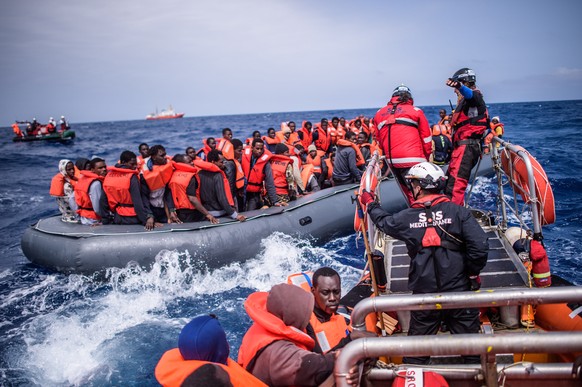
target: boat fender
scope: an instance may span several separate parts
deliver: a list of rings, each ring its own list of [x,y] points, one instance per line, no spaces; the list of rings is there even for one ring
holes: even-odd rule
[[[537,287],[547,287],[551,286],[551,276],[549,262],[546,250],[540,242],[536,240],[532,240],[530,247],[530,257],[532,264],[532,272],[534,283]]]
[[[410,367],[403,370],[399,370],[396,374],[397,375],[391,387],[448,387],[449,385],[443,376],[435,372],[423,370],[422,368]]]

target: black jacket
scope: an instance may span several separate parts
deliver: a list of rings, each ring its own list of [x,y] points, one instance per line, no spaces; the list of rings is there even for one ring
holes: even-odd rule
[[[487,263],[488,247],[487,236],[474,217],[470,210],[453,203],[446,197],[439,195],[426,196],[412,204],[412,207],[392,215],[383,210],[378,203],[371,203],[368,207],[368,212],[373,222],[380,230],[389,235],[405,242],[411,260],[408,285],[410,290],[414,293],[429,293],[445,291],[461,291],[470,289],[469,275],[478,275]],[[435,229],[439,237],[448,244],[448,248],[440,246],[422,247],[422,241],[427,227],[426,216],[427,212],[422,204],[430,200],[433,204],[431,208],[435,223],[453,237],[449,236],[437,226]],[[453,238],[463,241],[460,245]]]

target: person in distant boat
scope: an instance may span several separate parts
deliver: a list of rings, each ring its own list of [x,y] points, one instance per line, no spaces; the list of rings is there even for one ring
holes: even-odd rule
[[[48,122],[46,126],[46,129],[49,135],[56,132],[56,123],[53,117],[50,117]]]
[[[260,380],[270,386],[312,386],[319,385],[323,382],[332,374],[335,361],[335,353],[331,352],[325,355],[312,352],[315,342],[305,331],[313,311],[314,301],[313,295],[294,285],[286,284],[279,284],[273,286],[269,292],[256,292],[251,294],[244,303],[245,310],[254,323],[245,334],[239,350],[238,363]]]
[[[414,199],[410,207],[392,215],[385,211],[370,192],[364,192],[359,199],[361,203],[368,206],[367,211],[373,223],[384,233],[405,242],[411,260],[409,272],[408,287],[415,294],[467,291],[480,289],[481,283],[479,275],[486,264],[488,253],[487,236],[469,209],[452,202],[442,191],[446,184],[446,177],[441,168],[431,162],[422,162],[410,168],[405,178]],[[436,334],[443,321],[453,334],[478,333],[480,329],[479,310],[475,308],[462,308],[451,310],[426,310],[412,311],[408,336]],[[405,357],[402,362],[412,364],[428,364],[430,357]],[[464,356],[465,363],[479,363],[479,356]]]
[[[70,127],[66,119],[65,120],[65,116],[61,116],[59,122],[59,128],[61,132],[63,132],[69,129],[70,129]]]
[[[199,222],[205,219],[209,221],[213,224],[218,224],[219,222],[200,201],[199,189],[200,185],[198,173],[200,169],[193,165],[190,156],[182,154],[176,154],[173,159],[174,170],[169,183],[169,187],[176,207],[176,212],[181,222]],[[201,159],[196,159],[197,162],[204,163]]]
[[[293,173],[293,161],[290,157],[289,148],[286,144],[280,143],[282,144],[277,144],[275,152],[270,158],[269,162],[271,165],[277,197],[277,202],[286,203],[297,198],[297,185]]]
[[[30,123],[30,127],[27,127],[27,132],[29,131],[30,133],[26,133],[29,135],[36,136],[40,134],[41,125],[37,122],[36,118],[33,118],[32,122]]]
[[[451,125],[453,129],[453,144],[454,148],[447,173],[448,179],[445,194],[450,197],[453,202],[462,205],[464,204],[465,192],[473,169],[481,156],[481,142],[489,126],[489,113],[483,95],[476,85],[476,76],[474,70],[467,68],[462,68],[446,81],[446,85],[455,89],[460,97],[451,121]]]
[[[286,203],[278,203],[277,196],[271,166],[269,162],[270,155],[265,153],[264,144],[263,140],[254,140],[251,148],[246,148],[242,156],[242,166],[247,183],[246,192],[246,211],[259,209],[268,204],[279,206],[286,205]],[[262,196],[262,191],[265,187],[267,194],[267,198],[270,203],[266,203]]]
[[[276,145],[281,142],[280,141],[278,137],[277,137],[275,129],[271,127],[272,128],[268,128],[267,135],[268,136],[263,136],[262,138],[266,146],[266,150],[274,154]],[[248,144],[249,147],[251,147],[251,144]]]
[[[203,147],[197,151],[197,157],[203,160],[206,160],[206,156],[211,149],[216,149],[216,145],[217,145],[216,141],[214,137],[209,137],[202,141],[203,143]]]
[[[365,166],[365,161],[359,149],[355,143],[355,134],[352,132],[347,132],[344,139],[339,139],[337,142],[337,147],[332,176],[334,186],[349,184],[359,183],[363,172],[359,168]]]
[[[421,109],[414,106],[414,101],[410,89],[404,85],[399,85],[393,91],[392,96],[387,105],[378,110],[374,117],[373,121],[376,128],[376,138],[385,156],[390,168],[410,202],[414,200],[406,184],[404,177],[410,167],[424,161],[428,161],[432,153],[432,139],[431,130],[425,115]]]
[[[218,140],[216,147],[223,155],[226,159],[231,160],[234,158],[234,154],[233,147],[231,141],[233,137],[232,129],[228,128],[224,128],[222,131],[222,138]]]
[[[235,208],[235,204],[225,172],[224,158],[220,151],[216,149],[209,152],[207,156],[207,161],[197,160],[193,163],[199,170],[198,174],[200,183],[199,196],[202,203],[209,213],[216,217],[227,216],[234,220],[245,221],[246,217],[238,213]]]
[[[224,171],[228,180],[231,194],[237,211],[244,211],[245,193],[245,188],[246,182],[244,173],[241,162],[244,147],[242,141],[238,139],[233,139],[232,141],[234,157],[233,160],[224,159]]]
[[[348,327],[349,321],[343,316],[337,313],[341,296],[341,280],[338,273],[330,267],[322,267],[315,271],[312,278],[311,292],[315,300],[313,311],[309,323],[306,328],[306,333],[315,341],[314,353],[326,353],[335,351],[343,347],[353,340],[365,337],[377,337],[376,333],[367,331],[350,331]]]
[[[75,168],[73,162],[67,159],[60,160],[58,168],[59,172],[52,178],[49,192],[50,196],[55,197],[61,214],[61,221],[69,223],[78,223],[78,218],[75,212],[71,207],[71,203],[74,192],[74,187],[77,183],[77,179],[75,176]]]
[[[74,196],[77,209],[76,211],[80,218],[81,224],[90,225],[107,224],[111,222],[111,217],[106,195],[103,190],[103,182],[107,173],[107,167],[104,159],[96,157],[90,161],[90,169],[81,171],[79,180],[75,188]]]
[[[444,165],[450,162],[451,157],[453,149],[452,143],[448,136],[443,133],[441,127],[437,126],[434,126],[432,132],[433,154],[433,163],[439,165]]]
[[[196,317],[183,327],[178,338],[178,347],[165,352],[157,363],[155,370],[155,378],[163,387],[192,386],[207,386],[220,387],[224,386],[247,387],[267,387],[264,383],[245,370],[236,362],[229,358],[230,350],[225,333],[216,316],[211,314]]]
[[[145,160],[149,158],[149,145],[146,143],[143,143],[139,144],[138,149],[139,154],[137,157],[137,169],[141,171],[145,162]]]
[[[114,215],[113,223],[123,225],[142,224],[149,231],[162,225],[155,223],[153,214],[149,208],[142,200],[141,185],[137,168],[137,159],[136,154],[128,150],[126,150],[121,153],[118,164],[109,168],[108,172],[103,182],[103,189],[107,196],[109,208]]]
[[[141,189],[144,203],[149,207],[154,215],[155,221],[161,223],[182,223],[176,213],[171,191],[168,185],[173,173],[173,165],[167,160],[165,148],[161,145],[153,145],[149,151],[149,159],[145,160],[145,163],[141,171]]]

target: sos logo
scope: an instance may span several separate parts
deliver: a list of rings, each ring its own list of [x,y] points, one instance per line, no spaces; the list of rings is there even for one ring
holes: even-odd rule
[[[436,221],[437,222],[443,219],[443,215],[442,211],[432,212],[433,220],[434,221]],[[420,213],[419,214],[419,222],[427,222],[426,212],[422,212]]]

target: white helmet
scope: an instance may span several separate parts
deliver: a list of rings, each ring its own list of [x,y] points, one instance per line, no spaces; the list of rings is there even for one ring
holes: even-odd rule
[[[440,190],[444,189],[447,178],[440,167],[430,162],[422,162],[410,168],[405,177],[408,180],[417,180],[422,189],[436,190]]]

